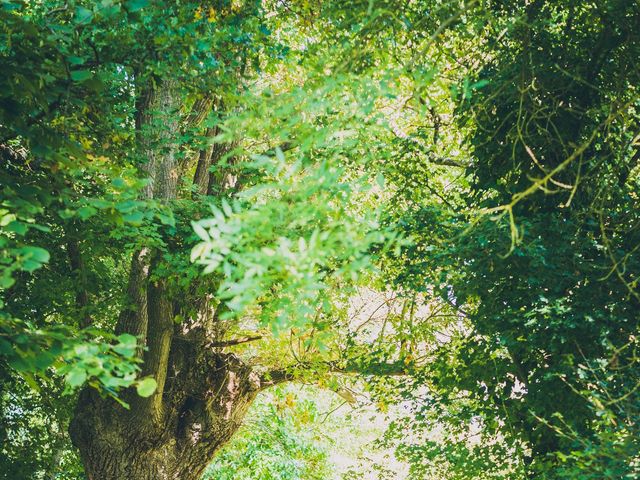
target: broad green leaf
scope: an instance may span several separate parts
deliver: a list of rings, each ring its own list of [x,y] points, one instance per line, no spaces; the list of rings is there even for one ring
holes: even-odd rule
[[[22,247],[21,251],[26,257],[35,261],[39,263],[45,263],[49,261],[50,255],[48,251],[44,249],[39,247],[28,246],[26,247]]]
[[[157,384],[154,378],[150,377],[147,377],[138,382],[136,386],[137,393],[142,397],[148,397],[152,395],[155,391],[157,387]]]
[[[210,237],[208,233],[199,223],[195,222],[192,221],[191,225],[196,234],[203,240],[205,241],[209,241]]]
[[[80,367],[75,367],[69,371],[65,377],[66,382],[73,388],[76,388],[82,385],[86,381],[87,377],[86,371]]]
[[[150,2],[148,1],[150,0],[128,0],[125,2],[125,6],[129,12],[135,12],[144,8],[148,6]]]
[[[120,342],[125,345],[130,346],[136,346],[137,342],[137,338],[131,334],[125,333],[123,334],[122,334],[117,337]]]
[[[81,6],[77,6],[75,12],[75,22],[81,24],[90,22],[93,16],[93,12],[90,10],[86,8]]]
[[[75,71],[71,71],[70,75],[72,80],[79,82],[81,82],[91,78],[93,75],[92,71],[86,70],[73,70]]]
[[[139,211],[135,211],[126,214],[122,217],[125,222],[130,223],[134,225],[141,225],[145,217],[144,213]]]

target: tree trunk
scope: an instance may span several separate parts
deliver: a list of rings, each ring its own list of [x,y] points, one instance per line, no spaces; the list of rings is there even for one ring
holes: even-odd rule
[[[73,442],[80,451],[88,480],[195,480],[199,478],[217,450],[229,440],[241,424],[242,419],[260,388],[260,378],[247,366],[232,354],[212,353],[193,358],[193,346],[187,342],[174,353],[172,377],[163,397],[164,416],[160,424],[152,416],[144,416],[133,400],[135,393],[123,396],[131,403],[131,410],[126,410],[112,399],[101,397],[95,390],[87,389],[82,392],[70,431]]]
[[[156,378],[157,390],[148,398],[141,398],[132,389],[120,393],[120,398],[129,404],[128,410],[111,398],[101,396],[95,389],[85,388],[81,393],[70,428],[71,439],[80,453],[89,480],[189,480],[198,479],[216,451],[228,441],[240,425],[246,411],[261,387],[259,375],[234,355],[222,353],[215,346],[215,327],[202,321],[212,317],[207,302],[203,302],[201,315],[184,320],[179,326],[172,321],[186,299],[175,293],[171,296],[164,281],[151,278],[161,253],[150,248],[142,248],[133,254],[127,290],[129,299],[119,318],[116,333],[129,333],[139,338],[146,349],[138,352],[143,361],[141,375]],[[173,81],[157,80],[141,87],[138,95],[136,123],[138,150],[145,160],[142,167],[149,180],[142,194],[142,198],[169,203],[176,198],[179,166],[176,141],[180,134],[181,123],[177,116],[181,103],[179,88]],[[208,168],[201,172],[201,189],[205,184]],[[212,103],[203,102],[204,108]]]

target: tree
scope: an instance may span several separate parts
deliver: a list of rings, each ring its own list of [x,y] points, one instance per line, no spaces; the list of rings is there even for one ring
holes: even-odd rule
[[[248,407],[261,389],[296,377],[298,368],[257,369],[223,348],[260,338],[228,338],[239,329],[237,312],[251,304],[261,305],[259,328],[272,324],[275,331],[290,327],[321,330],[330,307],[327,286],[351,277],[368,264],[368,246],[385,239],[370,219],[371,229],[354,229],[345,218],[364,219],[331,199],[348,200],[352,190],[364,189],[370,178],[346,185],[331,159],[344,145],[323,154],[322,149],[334,142],[332,131],[315,132],[331,109],[326,97],[338,97],[349,76],[331,84],[313,85],[281,95],[274,110],[284,124],[279,128],[251,130],[258,109],[275,100],[267,88],[248,105],[237,103],[258,69],[271,69],[269,59],[280,59],[287,48],[271,38],[261,2],[160,3],[133,0],[121,2],[45,4],[3,3],[3,65],[11,74],[4,78],[2,130],[3,174],[3,247],[8,255],[4,264],[3,359],[43,395],[60,393],[46,378],[53,370],[64,374],[68,392],[83,385],[69,429],[89,478],[198,478],[214,454],[236,432]],[[194,229],[204,241],[214,240],[212,219],[190,226],[190,220],[205,217],[209,203],[215,204],[216,224],[225,235],[234,227],[221,220],[246,207],[246,216],[239,225],[255,235],[235,260],[250,258],[257,247],[263,261],[271,257],[270,282],[239,293],[228,281],[234,274],[201,275],[201,266],[190,264],[188,252],[195,245],[194,258],[211,265],[217,252],[197,244]],[[308,127],[287,132],[306,113],[288,103],[327,88]],[[265,226],[262,211],[250,205],[272,198],[271,213],[281,218],[289,203],[314,200],[289,216]],[[273,188],[278,179],[278,189],[231,202],[230,195],[256,185]],[[300,158],[283,178],[284,150],[296,149]],[[238,134],[253,135],[261,151],[238,145]],[[274,229],[280,225],[296,237],[293,246]],[[342,120],[342,127],[356,124],[363,116],[358,112]],[[248,281],[247,265],[237,264],[233,272]],[[355,92],[371,104],[375,99],[362,88]],[[291,275],[291,260],[297,255],[299,271]],[[319,334],[305,349],[315,351]],[[263,243],[277,241],[274,254]],[[302,293],[307,301],[291,309]],[[326,369],[343,369],[332,361]],[[262,152],[249,163],[246,156]],[[272,130],[280,137],[264,138]],[[306,175],[294,175],[301,166]]]
[[[633,65],[640,46],[634,27],[640,11],[628,2],[533,2],[527,5],[498,2],[489,6],[492,17],[490,27],[498,39],[487,38],[474,62],[468,84],[480,88],[457,87],[457,117],[472,150],[469,189],[459,204],[455,195],[448,196],[457,211],[422,202],[407,209],[403,222],[420,239],[406,251],[405,264],[399,271],[398,284],[421,291],[434,291],[459,306],[463,329],[446,329],[450,336],[435,351],[425,374],[431,394],[416,407],[422,421],[410,421],[408,427],[424,435],[434,420],[446,418],[448,438],[406,446],[401,454],[415,463],[416,473],[432,474],[446,464],[452,478],[632,478],[638,475],[633,443],[636,408],[626,401],[637,392],[637,358],[634,352],[638,326],[636,193],[637,189],[637,70]],[[606,452],[625,450],[622,462]],[[424,380],[409,389],[412,393],[425,384]]]
[[[413,402],[413,414],[389,431],[403,436],[398,452],[412,463],[415,476],[439,475],[445,478],[560,478],[566,475],[634,475],[637,380],[637,122],[637,6],[618,0],[531,3],[410,1],[305,2],[125,0],[24,2],[8,0],[1,3],[0,149],[1,159],[0,355],[8,457],[10,468],[49,472],[68,458],[63,430],[67,423],[89,479],[198,479],[212,457],[235,433],[259,391],[290,380],[313,381],[340,390],[331,373],[362,374],[382,407],[395,399]],[[353,321],[353,299],[364,291],[385,295],[386,316]],[[18,440],[31,428],[48,440],[29,463],[20,456]],[[38,429],[18,420],[9,402],[18,402]],[[428,436],[434,422],[448,435],[435,441]],[[597,445],[587,462],[575,448]],[[611,463],[608,451],[625,455],[623,462]],[[407,427],[422,441],[415,444],[405,434]],[[42,413],[46,402],[56,405],[53,414]]]

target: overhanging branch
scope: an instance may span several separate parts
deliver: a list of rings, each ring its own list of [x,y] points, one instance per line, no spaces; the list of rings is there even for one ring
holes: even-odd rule
[[[220,347],[226,347],[233,346],[250,342],[260,340],[264,337],[261,336],[248,336],[244,337],[238,338],[224,341],[212,342],[208,346],[219,348]]]
[[[411,374],[411,366],[402,362],[386,363],[371,363],[367,364],[351,363],[346,363],[338,361],[325,361],[327,362],[304,363],[300,363],[288,366],[283,368],[270,370],[261,376],[261,389],[265,389],[283,383],[293,381],[304,378],[305,374],[315,374],[319,376],[324,373],[351,374],[366,376],[406,376]]]

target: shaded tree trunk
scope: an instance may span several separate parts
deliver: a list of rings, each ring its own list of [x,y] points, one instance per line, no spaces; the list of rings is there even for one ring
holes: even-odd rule
[[[170,374],[173,379],[163,398],[163,415],[161,420],[146,415],[132,394],[124,397],[131,402],[131,410],[126,410],[112,399],[102,399],[95,390],[87,389],[81,393],[75,417],[70,430],[73,442],[79,448],[88,480],[185,480],[198,479],[217,450],[229,440],[241,424],[244,415],[260,388],[259,377],[236,357],[230,354],[211,353],[197,355],[189,341],[174,351],[173,368]]]
[[[81,392],[70,428],[71,440],[79,450],[89,480],[189,480],[198,478],[217,450],[227,442],[238,428],[249,406],[261,388],[260,377],[236,356],[224,353],[214,347],[216,333],[209,320],[211,316],[207,302],[202,302],[202,312],[176,326],[172,320],[186,300],[175,293],[171,294],[164,281],[150,278],[160,255],[151,248],[143,248],[133,253],[127,290],[129,301],[121,313],[115,332],[136,335],[147,349],[139,349],[138,355],[143,358],[141,375],[156,378],[157,388],[154,394],[147,398],[140,397],[133,391],[122,392],[120,397],[131,406],[128,410],[111,398],[103,398],[95,389],[87,388]],[[168,203],[176,198],[179,164],[175,139],[179,138],[181,125],[177,115],[181,105],[181,94],[175,82],[158,80],[142,87],[138,95],[136,126],[138,147],[149,182],[142,194],[144,198]],[[198,169],[195,182],[204,191],[211,183],[209,170],[212,160],[210,152]],[[205,117],[201,112],[192,112],[186,120]],[[211,100],[197,104],[211,109]]]

